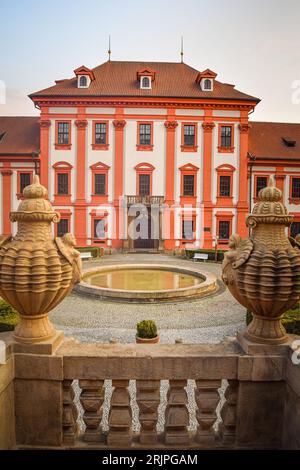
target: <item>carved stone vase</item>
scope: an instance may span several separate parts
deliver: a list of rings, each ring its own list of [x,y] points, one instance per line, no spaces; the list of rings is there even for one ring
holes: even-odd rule
[[[0,296],[12,305],[20,314],[20,321],[15,330],[14,337],[16,341],[29,344],[48,340],[55,336],[56,332],[48,318],[48,312],[61,302],[72,289],[74,284],[81,280],[81,262],[79,252],[74,249],[75,239],[71,234],[67,234],[62,238],[53,238],[51,231],[51,222],[57,223],[60,219],[60,214],[54,211],[47,197],[47,190],[39,182],[38,176],[34,176],[33,184],[25,188],[23,192],[23,198],[16,212],[11,212],[10,219],[18,224],[18,229],[15,237],[7,236],[0,237]]]
[[[252,342],[273,344],[284,343],[287,339],[286,332],[281,322],[281,315],[299,300],[300,294],[300,246],[296,240],[287,238],[286,228],[291,224],[293,217],[289,215],[287,210],[281,201],[282,193],[275,185],[273,177],[271,177],[268,186],[259,192],[258,201],[254,206],[252,213],[247,216],[246,223],[251,229],[251,237],[243,240],[238,234],[231,237],[229,245],[230,249],[225,255],[223,263],[223,281],[228,287],[231,293],[241,304],[252,312],[254,318],[243,335]]]

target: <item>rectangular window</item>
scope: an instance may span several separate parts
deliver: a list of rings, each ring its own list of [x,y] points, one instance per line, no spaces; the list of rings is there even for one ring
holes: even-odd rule
[[[221,126],[221,147],[224,148],[228,148],[232,147],[232,127],[230,126]]]
[[[194,237],[194,220],[183,220],[182,223],[182,238],[185,239],[192,240]]]
[[[105,218],[101,219],[94,219],[94,228],[93,226],[94,238],[97,239],[105,239],[106,237],[106,222]]]
[[[220,194],[218,194],[222,197],[227,197],[231,195],[231,177],[229,176],[220,176]]]
[[[24,188],[29,185],[30,185],[31,181],[31,174],[29,173],[20,173],[20,193],[23,193]]]
[[[57,236],[60,237],[64,236],[65,234],[69,232],[69,223],[68,219],[62,219],[58,222],[57,227]]]
[[[139,144],[142,145],[151,145],[151,124],[140,124],[139,127]]]
[[[292,198],[295,198],[300,199],[300,178],[292,178]]]
[[[102,145],[106,145],[107,143],[107,124],[105,123],[96,123],[95,126],[95,144]]]
[[[60,144],[65,145],[70,143],[70,127],[69,122],[59,122],[58,125],[58,144]]]
[[[69,189],[68,174],[66,173],[58,173],[57,178],[58,194],[63,195],[68,195],[69,193]]]
[[[184,146],[195,146],[195,126],[193,125],[184,125]]]
[[[219,221],[219,239],[222,240],[228,240],[230,236],[230,221]]]
[[[183,175],[183,195],[186,196],[194,196],[194,175]]]
[[[106,175],[104,174],[95,174],[94,177],[95,178],[94,183],[95,194],[98,195],[106,195]]]
[[[150,175],[148,174],[140,174],[139,177],[139,195],[142,196],[146,196],[150,195]]]
[[[295,238],[300,232],[300,222],[294,222],[291,224],[291,228],[290,233],[291,233],[291,237]]]
[[[265,176],[258,176],[256,179],[256,197],[258,197],[259,191],[267,186],[267,179],[269,179]]]

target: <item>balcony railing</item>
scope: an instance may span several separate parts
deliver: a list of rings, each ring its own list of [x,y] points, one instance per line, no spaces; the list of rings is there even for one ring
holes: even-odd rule
[[[138,195],[136,196],[125,196],[126,198],[127,205],[137,204],[152,205],[161,205],[163,204],[165,199],[164,196],[142,196]]]

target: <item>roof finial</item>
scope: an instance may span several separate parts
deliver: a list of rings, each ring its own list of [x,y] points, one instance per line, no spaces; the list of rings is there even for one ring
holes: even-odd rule
[[[109,34],[109,39],[108,54],[108,59],[110,62],[111,58],[111,38]]]
[[[181,50],[180,54],[181,58],[181,63],[183,63],[183,57],[184,53],[183,48],[183,36],[181,36]]]

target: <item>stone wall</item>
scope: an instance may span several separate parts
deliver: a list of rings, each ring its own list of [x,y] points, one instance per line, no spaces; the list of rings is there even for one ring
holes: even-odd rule
[[[14,405],[14,359],[9,348],[8,347],[6,355],[6,364],[0,364],[0,449],[11,449],[15,447],[15,428]]]
[[[0,448],[96,448],[101,449],[120,448],[145,449],[168,448],[237,449],[241,448],[286,449],[300,449],[300,367],[292,364],[289,346],[270,348],[268,354],[257,351],[252,354],[244,353],[237,340],[228,340],[220,344],[167,344],[147,345],[125,344],[82,344],[66,338],[52,353],[43,345],[38,345],[36,351],[15,344],[13,353],[9,352],[6,364],[0,366]]]

